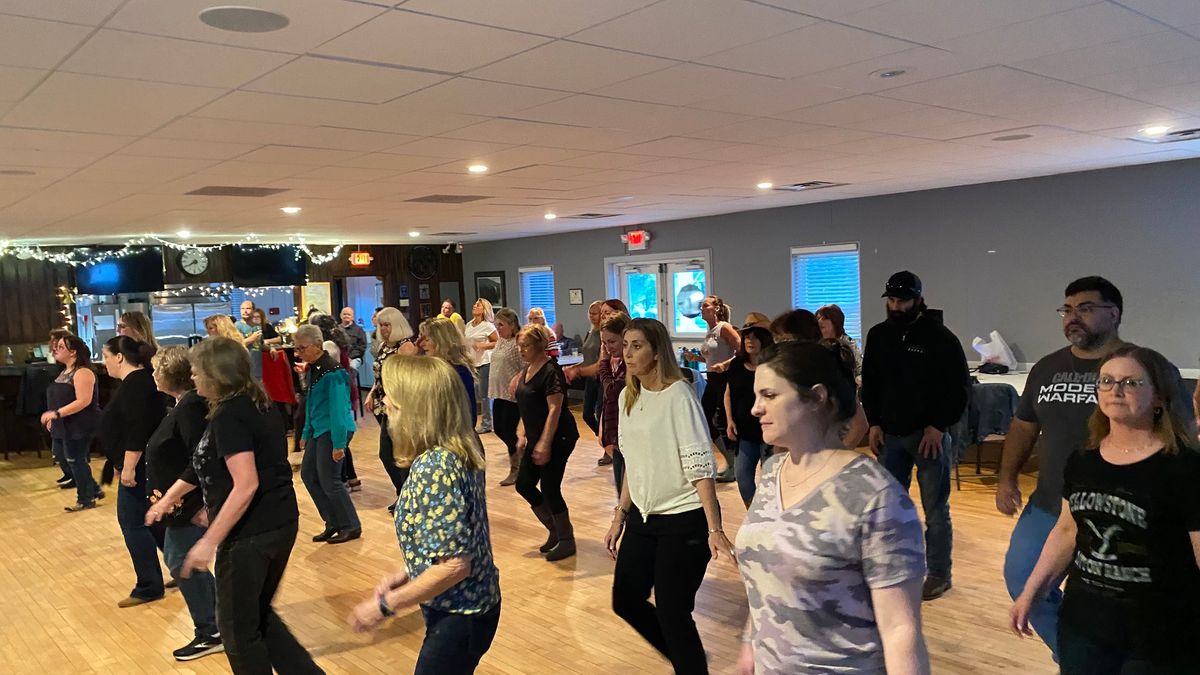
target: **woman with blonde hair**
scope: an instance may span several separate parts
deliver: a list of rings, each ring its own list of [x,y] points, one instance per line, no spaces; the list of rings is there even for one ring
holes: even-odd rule
[[[548,356],[556,358],[561,356],[561,345],[553,329],[548,325],[544,310],[539,307],[532,307],[527,314],[527,324],[540,325],[546,328],[551,339],[547,344],[546,351]]]
[[[216,576],[217,624],[233,673],[316,673],[322,673],[275,612],[271,605],[285,570],[298,532],[298,507],[289,463],[283,419],[251,372],[249,356],[240,339],[216,336],[198,343],[189,353],[196,392],[209,403],[209,425],[191,459],[198,484],[179,480],[163,498],[172,504],[200,485],[207,510],[209,527],[187,554],[180,572],[183,577],[213,567]]]
[[[531,324],[522,329],[517,339],[518,350],[527,367],[517,375],[516,397],[522,427],[518,434],[517,451],[522,454],[515,487],[550,534],[539,550],[551,562],[575,555],[576,544],[567,506],[560,489],[568,459],[573,451],[579,435],[573,414],[566,407],[567,383],[558,362],[546,355],[546,347],[551,339],[550,331],[543,325]]]
[[[396,464],[391,436],[388,432],[387,408],[384,403],[385,390],[384,365],[391,356],[398,354],[409,356],[419,353],[413,330],[403,313],[393,307],[384,307],[377,312],[373,320],[378,338],[373,365],[374,383],[367,396],[368,403],[379,424],[379,458],[398,496],[407,476],[407,469]],[[389,506],[389,511],[394,511],[394,503]]]
[[[477,430],[478,434],[491,432],[493,425],[492,412],[489,403],[489,379],[492,354],[498,339],[492,305],[487,299],[480,298],[476,300],[472,307],[472,319],[466,324],[464,336],[472,357],[472,364],[477,371],[475,397],[480,403],[481,419]]]
[[[1187,420],[1188,401],[1177,394],[1175,368],[1158,351],[1127,344],[1103,359],[1096,384],[1098,404],[1090,419],[1088,445],[1069,456],[1064,473],[1063,498],[1059,519],[1046,541],[1036,566],[1010,611],[1012,630],[1019,636],[1032,635],[1028,620],[1038,600],[1068,576],[1057,622],[1057,654],[1063,675],[1106,673],[1195,673],[1194,637],[1200,629],[1200,501],[1195,487],[1200,483],[1200,455],[1196,451],[1195,431]]]
[[[706,655],[692,615],[697,593],[711,558],[732,554],[731,544],[725,535],[714,481],[715,463],[703,411],[673,355],[671,341],[666,326],[654,319],[641,318],[630,321],[624,333],[624,359],[628,382],[619,397],[618,443],[626,465],[621,495],[604,543],[616,563],[613,581],[612,610],[669,660],[677,674],[708,673]],[[653,590],[656,603],[648,602]]]
[[[395,528],[404,563],[399,571],[383,577],[372,595],[354,608],[349,620],[355,632],[368,632],[401,609],[419,604],[426,624],[426,632],[414,673],[455,675],[473,673],[494,638],[501,612],[499,574],[493,560],[487,509],[482,448],[469,420],[460,414],[467,400],[450,365],[445,360],[397,355],[384,364],[389,423],[398,462],[411,470],[400,495],[395,515]]]
[[[237,341],[244,346],[243,337],[240,331],[238,330],[229,316],[222,314],[208,316],[204,320],[204,324],[209,337],[226,337]]]
[[[476,402],[476,372],[464,338],[452,322],[435,318],[423,321],[419,328],[420,337],[418,345],[426,355],[441,358],[450,364],[461,379],[468,398],[468,416],[474,429]]]

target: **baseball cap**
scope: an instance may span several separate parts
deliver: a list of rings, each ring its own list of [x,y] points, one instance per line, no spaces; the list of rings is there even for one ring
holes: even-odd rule
[[[887,281],[884,292],[880,297],[894,297],[904,300],[916,298],[922,296],[922,283],[918,276],[909,271],[905,270],[893,274]]]

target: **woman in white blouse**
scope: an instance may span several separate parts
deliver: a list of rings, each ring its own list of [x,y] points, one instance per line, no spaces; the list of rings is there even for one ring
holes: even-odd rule
[[[619,398],[618,444],[627,462],[620,498],[605,544],[616,563],[613,584],[613,610],[670,661],[676,673],[708,673],[706,655],[692,616],[696,595],[710,560],[723,553],[732,557],[732,547],[723,530],[714,482],[715,464],[704,414],[691,386],[675,361],[667,328],[655,319],[633,319],[624,334],[624,357],[629,381]],[[648,602],[653,590],[656,604]]]
[[[488,300],[480,298],[476,300],[472,308],[472,320],[466,323],[464,336],[476,370],[476,397],[481,413],[481,420],[475,432],[482,434],[492,431],[492,413],[489,398],[489,375],[492,352],[496,345],[498,338],[492,305]]]

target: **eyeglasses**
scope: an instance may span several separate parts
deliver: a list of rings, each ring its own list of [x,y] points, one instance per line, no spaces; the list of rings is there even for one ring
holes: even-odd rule
[[[1107,376],[1101,376],[1097,382],[1097,386],[1100,391],[1108,392],[1118,388],[1132,392],[1136,392],[1140,388],[1147,384],[1144,379],[1126,378],[1122,379],[1118,379]]]
[[[1077,306],[1065,305],[1057,308],[1056,312],[1063,318],[1073,315],[1083,318],[1091,315],[1095,310],[1105,308],[1113,308],[1117,306],[1113,304],[1101,304],[1085,302]]]

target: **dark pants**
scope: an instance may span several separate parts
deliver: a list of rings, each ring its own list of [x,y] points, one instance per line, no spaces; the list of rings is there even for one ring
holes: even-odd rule
[[[510,456],[516,453],[517,437],[517,431],[520,420],[518,405],[514,402],[500,399],[492,399],[492,412],[493,430],[496,436],[503,441]]]
[[[64,476],[69,478],[73,478],[73,474],[70,464],[65,455],[65,440],[51,438],[50,446],[54,460],[61,470]]]
[[[708,672],[705,652],[692,615],[696,596],[711,557],[707,534],[707,522],[703,509],[672,515],[651,515],[645,523],[637,507],[632,507],[628,514],[614,573],[612,599],[614,612],[671,662],[677,675],[694,675]],[[656,604],[648,602],[652,590]]]
[[[709,426],[710,436],[714,441],[724,438],[726,426],[726,413],[724,409],[724,395],[727,383],[727,375],[723,373],[717,373],[709,371],[707,375],[707,381],[701,399],[701,404],[705,419]]]
[[[1133,656],[1122,648],[1094,641],[1075,630],[1067,622],[1059,621],[1057,625],[1057,640],[1060,671],[1062,675],[1178,675],[1197,672],[1197,666],[1194,656],[1190,659],[1177,655],[1187,647],[1182,647],[1173,654],[1156,654],[1153,659]]]
[[[339,531],[361,529],[361,524],[347,488],[341,478],[342,464],[343,460],[334,461],[331,434],[327,432],[309,440],[303,455],[301,470],[301,478],[315,505],[327,531]]]
[[[297,523],[272,531],[228,540],[217,548],[215,560],[217,586],[217,622],[232,671],[237,675],[271,675],[273,668],[280,673],[297,674],[323,673],[273,610],[271,603],[280,583],[297,535]]]
[[[379,457],[387,474],[393,485],[398,496],[409,474],[409,469],[400,467],[396,465],[392,440],[388,428],[388,420],[386,415],[377,415],[377,419],[380,426]]]
[[[599,435],[599,416],[602,390],[599,381],[598,377],[588,377],[583,380],[584,394],[582,417],[585,423],[592,431],[595,435]]]
[[[60,463],[66,475],[71,476],[76,486],[78,503],[89,503],[96,498],[98,487],[94,480],[90,471],[89,454],[91,438],[84,439],[52,439],[52,445],[53,453],[56,458],[60,458]]]
[[[413,675],[469,675],[474,672],[480,660],[490,647],[497,630],[500,614],[500,604],[485,613],[473,615],[454,614],[423,606],[422,611],[426,626],[426,632]]]
[[[345,451],[345,455],[341,464],[341,478],[344,483],[352,480],[357,480],[357,474],[354,465],[352,453],[348,443]]]
[[[748,508],[756,492],[756,472],[759,466],[770,456],[769,451],[770,446],[764,443],[739,438],[736,442],[736,455],[735,465],[736,479],[741,497],[744,503]]]
[[[160,523],[148,528],[145,524],[145,517],[149,504],[145,489],[145,473],[144,462],[137,466],[134,488],[118,484],[117,497],[117,518],[136,576],[136,584],[129,596],[142,599],[157,599],[164,595],[164,582],[157,552],[164,547],[164,528]]]
[[[550,461],[540,467],[534,463],[532,457],[532,442],[526,449],[519,468],[515,486],[517,492],[535,509],[545,504],[552,514],[558,514],[568,510],[561,491],[561,485],[569,457],[574,448],[577,439],[552,441]],[[569,410],[562,413],[569,414]]]
[[[218,634],[215,615],[216,593],[214,574],[208,571],[193,571],[187,579],[180,577],[180,569],[189,551],[207,530],[195,525],[166,526],[163,553],[164,560],[172,577],[177,581],[195,628],[195,636],[199,638],[210,638]]]
[[[925,533],[928,576],[944,579],[951,579],[952,528],[949,503],[950,493],[950,462],[951,441],[948,433],[943,435],[942,451],[935,458],[925,458],[917,449],[923,433],[919,431],[905,436],[885,434],[884,445],[879,457],[881,463],[907,491],[911,483],[912,470],[915,464],[926,523]]]
[[[618,448],[614,447],[612,467],[618,500],[620,497],[625,471],[625,461],[622,454]]]

